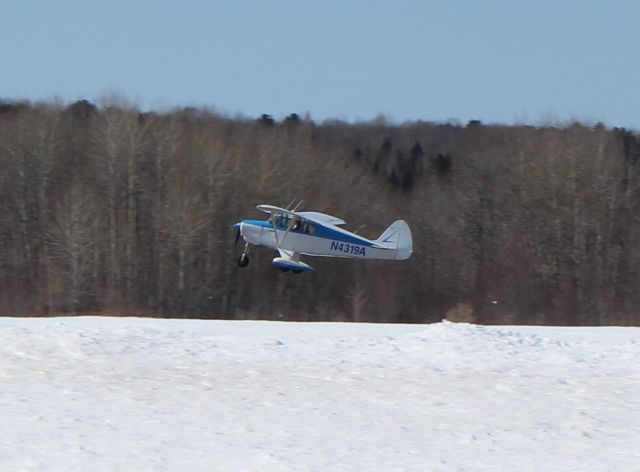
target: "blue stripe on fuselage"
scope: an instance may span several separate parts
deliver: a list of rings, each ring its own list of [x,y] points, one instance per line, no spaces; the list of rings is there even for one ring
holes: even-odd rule
[[[243,220],[242,223],[272,229],[272,224],[267,220]]]
[[[368,247],[372,247],[372,243],[363,238],[343,233],[340,231],[330,227],[321,225],[314,222],[309,222],[313,227],[313,231],[308,234],[297,232],[293,232],[296,234],[301,234],[329,240],[343,242]],[[243,223],[270,229],[274,229],[272,225],[268,220],[243,220]],[[281,232],[286,230],[278,228]]]
[[[334,241],[338,241],[368,247],[372,247],[372,243],[371,243],[365,239],[343,233],[337,230],[330,227],[325,226],[315,225],[315,231],[312,235],[320,238]]]

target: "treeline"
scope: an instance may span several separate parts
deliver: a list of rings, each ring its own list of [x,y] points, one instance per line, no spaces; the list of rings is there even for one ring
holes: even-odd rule
[[[116,313],[182,317],[399,322],[431,322],[444,318],[484,323],[551,324],[637,324],[640,304],[640,140],[631,131],[575,123],[560,127],[490,126],[475,121],[464,125],[417,122],[394,126],[381,119],[366,123],[327,122],[318,124],[294,114],[281,121],[266,115],[253,119],[224,117],[209,111],[189,108],[163,113],[145,113],[117,101],[99,107],[85,100],[68,105],[1,102],[0,112],[0,312],[5,314]],[[304,209],[332,213],[348,221],[348,228],[375,239],[394,218],[406,218],[413,232],[414,254],[408,261],[396,262],[309,258],[318,271],[300,276],[272,268],[273,250],[253,249],[251,265],[240,270],[235,263],[243,246],[234,247],[234,221],[261,216],[254,208],[259,202],[284,206],[294,199],[305,199]]]

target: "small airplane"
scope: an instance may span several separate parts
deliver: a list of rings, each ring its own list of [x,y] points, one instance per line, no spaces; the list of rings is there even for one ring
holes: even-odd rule
[[[375,241],[338,227],[346,223],[342,219],[323,213],[312,211],[296,211],[301,202],[293,210],[288,209],[293,203],[286,208],[269,205],[257,205],[257,209],[269,214],[269,218],[265,220],[245,220],[235,223],[236,234],[235,243],[242,236],[245,242],[244,250],[237,261],[239,267],[246,267],[249,263],[248,253],[250,244],[276,249],[280,255],[272,260],[273,265],[286,272],[290,270],[294,273],[314,271],[313,267],[300,260],[300,255],[370,259],[404,260],[409,258],[412,252],[412,236],[408,224],[403,220],[394,221]]]

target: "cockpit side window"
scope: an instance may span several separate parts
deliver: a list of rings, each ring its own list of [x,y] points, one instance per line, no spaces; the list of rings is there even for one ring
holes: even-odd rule
[[[282,230],[286,230],[288,227],[291,219],[285,216],[278,216],[275,224],[276,228]]]

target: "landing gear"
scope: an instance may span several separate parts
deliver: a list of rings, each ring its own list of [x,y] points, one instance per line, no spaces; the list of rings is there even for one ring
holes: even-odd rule
[[[242,268],[246,267],[249,263],[249,258],[247,254],[243,253],[237,260],[237,262],[238,266]]]
[[[245,247],[243,252],[237,260],[237,262],[238,266],[242,268],[246,267],[249,263],[249,259],[248,255],[249,245],[248,243],[245,243]]]

